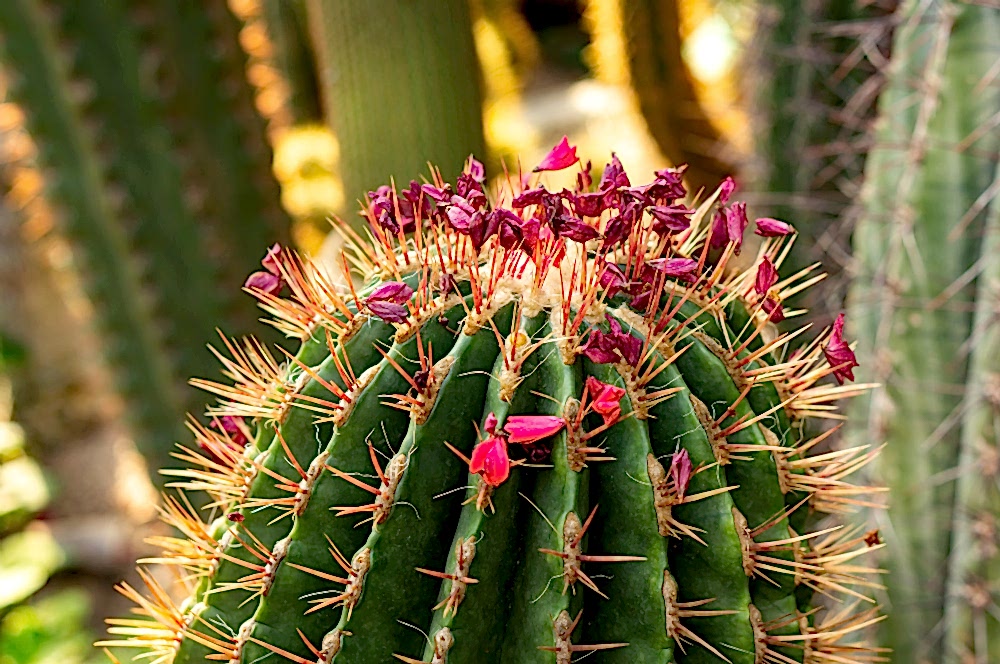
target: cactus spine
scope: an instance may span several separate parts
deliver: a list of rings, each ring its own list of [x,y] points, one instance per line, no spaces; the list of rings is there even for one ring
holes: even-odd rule
[[[593,192],[582,170],[576,191],[548,192],[535,175],[527,185],[502,183],[487,197],[482,165],[471,159],[455,185],[441,181],[375,198],[366,212],[375,245],[357,244],[345,256],[367,276],[365,288],[339,294],[313,266],[286,250],[268,257],[289,295],[256,291],[278,326],[303,342],[297,354],[281,367],[254,341],[230,342],[225,361],[232,383],[200,383],[223,398],[211,414],[236,419],[252,441],[196,426],[202,449],[183,453],[195,467],[170,473],[180,491],[207,489],[224,515],[206,524],[182,496],[167,498],[166,518],[188,537],[159,539],[163,554],[147,562],[184,568],[190,600],[175,607],[148,571],[152,601],[123,584],[149,622],[111,620],[111,632],[128,638],[102,645],[152,648],[158,662],[289,660],[293,662],[547,662],[565,664],[584,653],[597,662],[782,662],[873,661],[877,651],[845,640],[878,618],[874,609],[848,603],[819,616],[809,612],[812,589],[860,599],[873,583],[860,557],[877,546],[877,534],[813,529],[813,517],[868,503],[870,490],[843,480],[873,456],[867,450],[820,451],[825,438],[803,440],[802,419],[827,412],[852,389],[817,385],[828,374],[847,380],[855,360],[837,325],[790,363],[780,359],[791,334],[771,335],[782,294],[800,287],[807,275],[780,281],[774,268],[788,252],[790,228],[773,228],[749,272],[727,269],[748,224],[742,204],[729,202],[729,182],[694,210],[683,204],[682,170],[661,170],[650,185],[633,187],[615,158]],[[538,168],[563,171],[579,161],[565,139]],[[712,244],[723,253],[715,262],[705,262]]]
[[[252,166],[268,152],[260,125],[244,93],[243,64],[230,17],[220,6],[205,11],[189,2],[111,1],[88,5],[15,0],[0,7],[0,28],[8,100],[21,107],[33,155],[7,167],[34,169],[45,181],[44,193],[71,241],[107,344],[107,353],[136,428],[135,439],[153,468],[170,465],[169,452],[179,433],[178,415],[197,402],[183,379],[198,372],[208,357],[205,347],[219,322],[249,325],[254,312],[217,286],[222,279],[230,283],[252,266],[266,242],[285,237],[283,216],[266,166]]]
[[[906,2],[901,6],[886,89],[880,99],[875,148],[869,156],[862,198],[863,211],[854,239],[859,271],[852,293],[860,356],[870,358],[865,375],[886,386],[859,407],[857,438],[888,442],[879,472],[894,494],[889,516],[894,554],[886,561],[892,573],[888,595],[892,608],[886,634],[900,661],[990,662],[1000,656],[1000,628],[982,602],[998,590],[988,571],[996,562],[996,469],[997,432],[983,418],[996,409],[989,387],[995,371],[995,296],[996,170],[1000,139],[995,120],[1000,101],[996,64],[1000,59],[1000,13],[996,8],[961,2]]]

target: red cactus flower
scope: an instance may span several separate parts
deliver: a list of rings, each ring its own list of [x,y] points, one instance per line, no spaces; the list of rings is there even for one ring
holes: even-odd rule
[[[552,416],[515,415],[508,417],[502,429],[508,434],[508,442],[521,444],[532,443],[558,433],[565,425],[565,421],[562,417]]]
[[[505,440],[498,436],[491,436],[476,446],[473,451],[470,463],[470,472],[479,474],[488,485],[496,487],[503,483],[509,477],[510,469],[510,461]]]
[[[590,375],[586,382],[586,389],[590,409],[602,416],[605,426],[617,422],[621,414],[620,400],[625,394],[625,389],[605,383]]]

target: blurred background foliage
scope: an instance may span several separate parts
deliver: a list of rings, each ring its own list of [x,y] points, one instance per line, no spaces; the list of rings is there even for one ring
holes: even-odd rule
[[[873,231],[876,208],[895,190],[892,177],[864,179],[866,159],[900,110],[879,97],[888,79],[896,96],[922,74],[894,61],[894,37],[918,51],[901,24],[967,21],[966,6],[978,6],[985,42],[957,42],[980,50],[981,78],[967,85],[987,108],[1000,75],[995,3],[934,0],[498,0],[2,0],[0,9],[0,352],[0,663],[91,661],[88,644],[102,616],[122,611],[110,588],[145,550],[142,538],[155,533],[156,494],[174,442],[184,440],[183,412],[201,413],[207,400],[185,381],[216,372],[206,344],[218,341],[216,327],[229,335],[261,332],[252,303],[238,288],[272,242],[290,243],[322,260],[334,260],[341,238],[329,232],[331,215],[353,220],[368,191],[392,179],[398,186],[428,176],[428,161],[453,178],[470,152],[482,157],[493,175],[534,163],[565,133],[599,169],[613,149],[632,173],[688,162],[688,184],[697,192],[733,173],[754,214],[793,221],[802,236],[789,261],[795,270],[820,260],[831,276],[803,302],[820,312],[815,322],[825,326],[844,305],[853,272],[851,237],[856,222]],[[985,150],[987,164],[996,164],[996,119],[987,112],[965,135],[948,137]],[[977,216],[997,197],[994,171],[964,190]],[[963,262],[954,278],[969,288],[984,267]],[[940,380],[952,387],[965,381],[964,365]],[[994,325],[1000,307],[975,319],[979,327]],[[894,167],[883,149],[879,169]]]

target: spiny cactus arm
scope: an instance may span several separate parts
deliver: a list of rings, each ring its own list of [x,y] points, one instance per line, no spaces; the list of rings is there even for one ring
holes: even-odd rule
[[[594,464],[592,471],[594,489],[602,496],[589,531],[588,554],[613,557],[625,556],[641,558],[623,562],[598,562],[590,566],[587,573],[600,579],[599,588],[606,598],[587,595],[583,643],[627,643],[628,647],[610,649],[599,653],[601,661],[668,663],[673,661],[675,646],[664,595],[665,577],[668,572],[667,543],[657,526],[656,494],[649,485],[648,458],[652,451],[646,424],[637,418],[635,407],[630,400],[622,409],[622,418],[602,435],[594,439],[614,461]],[[610,385],[625,388],[625,383],[614,367],[583,360],[585,374]],[[634,602],[627,616],[623,613],[623,602]]]
[[[672,515],[681,524],[697,524],[696,537],[680,536],[669,541],[669,565],[675,578],[680,579],[677,598],[680,603],[714,599],[704,609],[728,613],[702,617],[686,616],[682,624],[735,664],[754,664],[756,651],[748,608],[751,602],[748,576],[743,566],[742,543],[735,526],[732,497],[725,491],[695,501],[683,502],[671,508]],[[725,472],[717,463],[711,444],[696,414],[682,375],[675,366],[669,366],[646,387],[649,392],[681,388],[675,395],[651,407],[648,423],[653,453],[660,464],[666,466],[683,450],[689,456],[692,472],[686,495],[695,496],[701,493],[719,491],[727,487]],[[675,654],[685,662],[715,662],[719,660],[708,648],[686,647],[686,652]]]
[[[389,472],[389,460],[397,453],[407,425],[405,412],[390,407],[393,396],[404,389],[405,378],[379,354],[379,360],[370,362],[382,375],[382,381],[377,374],[371,385],[359,396],[348,420],[336,429],[321,458],[322,464],[307,496],[308,501],[300,507],[288,538],[287,551],[279,563],[267,596],[262,598],[249,632],[244,636],[240,652],[244,661],[252,661],[273,651],[261,644],[304,656],[310,655],[306,642],[319,644],[339,613],[341,604],[336,598],[344,589],[330,579],[329,574],[349,580],[351,555],[362,546],[370,529],[366,523],[372,512],[342,511],[373,497],[347,479],[344,474],[370,484],[367,478],[378,477],[372,454],[377,459],[384,474]],[[450,330],[460,325],[466,311],[461,305],[447,312],[445,326],[433,320],[422,327],[419,339],[425,358],[429,352],[445,354],[455,338]],[[410,373],[416,373],[421,364],[414,361],[422,353],[415,348],[419,338],[413,336],[402,347],[388,351],[388,356]],[[300,616],[295,633],[279,628],[290,612]],[[342,569],[337,560],[348,563],[348,570]]]
[[[554,646],[554,623],[564,611],[572,621],[583,607],[583,593],[590,592],[576,579],[567,577],[566,561],[557,555],[542,551],[565,552],[569,546],[583,551],[584,542],[566,542],[567,521],[578,530],[589,514],[589,469],[575,465],[571,459],[575,433],[568,425],[553,438],[550,469],[535,475],[533,489],[520,495],[520,514],[524,516],[520,529],[523,534],[522,557],[516,571],[506,629],[502,636],[501,661],[519,664],[557,661],[557,653],[538,650]],[[536,369],[538,389],[554,400],[540,406],[566,418],[575,419],[574,408],[578,408],[583,383],[580,362],[565,366],[559,353],[543,346],[539,352],[546,353]]]
[[[402,184],[424,172],[428,161],[436,164],[447,174],[458,172],[470,153],[483,154],[482,101],[468,0],[308,0],[307,8],[317,52],[325,112],[340,144],[343,182],[346,202],[353,212],[354,201],[391,178]],[[405,109],[406,121],[400,120],[401,109]]]
[[[470,454],[478,436],[474,422],[479,419],[491,377],[487,373],[494,365],[499,349],[496,332],[487,326],[472,335],[462,334],[451,355],[454,362],[442,383],[433,409],[424,425],[413,422],[399,453],[406,456],[406,463],[389,518],[383,524],[376,526],[364,547],[371,557],[371,567],[365,576],[363,593],[351,611],[343,612],[337,629],[346,634],[337,660],[373,664],[391,661],[395,653],[417,658],[424,651],[424,636],[412,624],[425,628],[429,622],[429,613],[439,586],[439,580],[417,569],[442,569],[447,558],[448,546],[459,514],[462,493],[451,492],[465,474],[462,459],[442,443],[446,441],[464,454]],[[493,318],[501,337],[506,337],[510,328],[511,304],[500,310]]]
[[[899,662],[941,657],[938,627],[945,604],[945,574],[955,513],[939,506],[953,504],[955,484],[937,479],[957,466],[961,434],[954,416],[963,404],[957,386],[965,381],[968,336],[972,328],[973,290],[967,279],[980,253],[984,207],[993,178],[1000,137],[992,128],[1000,99],[997,86],[989,83],[998,57],[999,16],[994,8],[959,2],[907,2],[900,7],[887,86],[881,97],[876,146],[869,156],[861,199],[863,210],[853,237],[858,269],[851,296],[861,358],[869,357],[863,377],[886,386],[856,406],[849,436],[855,442],[887,441],[879,473],[892,491],[890,580],[888,595],[894,609],[886,625],[886,642],[893,646]]]
[[[218,280],[235,284],[254,268],[253,264],[262,247],[288,240],[290,221],[280,205],[278,186],[270,169],[272,158],[263,120],[255,109],[252,89],[246,77],[247,59],[239,44],[239,23],[224,2],[202,3],[189,0],[144,0],[135,3],[134,15],[143,22],[143,39],[158,51],[168,54],[160,63],[163,88],[173,93],[163,100],[166,122],[176,143],[191,201],[209,239],[209,248],[216,265]],[[250,327],[253,311],[234,301],[227,312],[242,326]]]
[[[198,631],[204,633],[208,625],[223,622],[235,631],[256,611],[254,596],[262,591],[261,583],[271,576],[260,577],[261,571],[253,568],[272,564],[277,543],[287,535],[293,524],[286,516],[294,515],[298,484],[303,480],[298,469],[308,470],[322,444],[310,426],[305,436],[294,439],[276,437],[264,458],[254,462],[262,470],[255,474],[248,496],[234,510],[239,516],[222,548],[209,584],[200,598],[204,605],[197,610]],[[372,471],[367,446],[357,445],[357,441],[369,441],[382,453],[391,455],[406,431],[407,414],[384,403],[394,395],[405,393],[409,385],[387,359],[369,369],[374,374],[349,406],[344,419],[335,429],[325,464],[347,473],[366,473]],[[387,354],[398,364],[405,366],[418,362],[417,338],[413,337],[402,344],[395,344]],[[210,652],[190,635],[181,642],[176,658],[177,662],[199,662]],[[447,348],[455,337],[438,321],[432,321],[424,327],[422,338],[440,348]],[[339,523],[352,522],[344,527],[346,541],[339,540],[338,545],[351,552],[364,542],[364,531],[353,527],[359,518],[342,518]],[[346,501],[318,507],[322,509],[361,502],[368,494],[340,479]]]
[[[988,464],[997,457],[1000,438],[1000,328],[997,324],[997,314],[1000,310],[1000,197],[994,195],[988,213],[980,260],[982,267],[977,278],[976,309],[972,331],[968,343],[971,348],[970,364],[962,426],[962,444],[957,467],[961,472],[957,480],[955,504],[955,526],[951,547],[945,609],[945,662],[959,662],[970,650],[974,658],[987,661],[1000,655],[1000,631],[986,607],[998,590],[995,582],[1000,563],[994,535],[1000,513],[1000,495]],[[992,186],[1000,188],[1000,168]]]
[[[102,160],[88,127],[76,108],[72,78],[47,15],[37,3],[29,0],[13,0],[0,6],[0,29],[3,33],[4,62],[10,76],[11,97],[31,112],[26,113],[28,129],[39,148],[39,165],[52,175],[47,178],[46,193],[60,214],[65,231],[78,246],[88,248],[81,258],[84,282],[98,312],[98,320],[107,338],[114,340],[104,348],[112,367],[128,369],[116,372],[123,393],[132,405],[128,412],[136,429],[148,434],[138,436],[135,441],[152,466],[172,466],[168,451],[181,430],[176,415],[183,411],[168,361],[160,351],[161,338],[152,320],[149,304],[141,290],[138,269],[129,259],[129,242],[123,230],[115,221],[115,203],[109,194]],[[16,62],[16,73],[10,69]]]
[[[144,266],[142,278],[153,305],[153,323],[160,331],[165,352],[174,364],[177,376],[190,376],[208,361],[205,344],[213,335],[213,322],[223,302],[214,259],[207,251],[203,225],[186,206],[184,184],[171,154],[170,135],[160,123],[159,110],[142,77],[140,42],[123,3],[111,1],[92,6],[70,2],[54,13],[60,38],[75,44],[70,65],[79,82],[93,87],[93,99],[81,105],[81,111],[101,149],[109,186],[121,188],[122,204],[116,215],[118,224],[127,229],[131,253]],[[254,260],[258,250],[243,256],[245,261]]]

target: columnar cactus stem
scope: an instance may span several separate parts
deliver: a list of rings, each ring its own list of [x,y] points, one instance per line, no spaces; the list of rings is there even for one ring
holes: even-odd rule
[[[966,385],[971,350],[977,352],[981,334],[973,329],[977,296],[989,292],[990,249],[984,242],[984,212],[996,196],[995,172],[1000,136],[995,130],[995,114],[1000,102],[1000,87],[996,83],[996,64],[1000,55],[1000,13],[994,8],[960,2],[906,2],[901,6],[887,86],[880,100],[875,147],[869,156],[862,200],[863,211],[853,239],[859,267],[852,294],[861,356],[871,358],[864,375],[886,386],[860,407],[856,439],[888,442],[880,473],[894,493],[886,537],[894,553],[886,562],[892,573],[888,596],[893,608],[886,634],[900,661],[940,660],[946,655],[957,658],[966,647],[984,662],[996,658],[996,623],[963,645],[955,643],[961,624],[941,624],[944,617],[964,623],[953,609],[947,617],[944,606],[955,603],[968,582],[968,531],[955,533],[956,523],[969,516],[963,512],[972,478],[959,482],[960,502],[955,506],[957,478],[983,471],[985,464],[959,465],[973,453],[962,441],[978,435],[972,413],[984,406],[977,396],[986,366],[978,365],[972,388]],[[941,637],[948,634],[950,652],[945,653]],[[952,581],[948,582],[949,557],[952,561]]]
[[[403,183],[425,171],[428,160],[449,173],[456,172],[470,153],[483,153],[482,102],[468,0],[308,0],[307,9],[320,66],[321,93],[328,122],[339,139],[341,171],[347,205],[352,208],[365,192],[393,178]],[[400,109],[406,109],[408,121],[400,121]]]
[[[747,272],[730,267],[749,220],[727,181],[695,209],[683,203],[682,169],[663,169],[649,185],[633,186],[616,158],[607,166],[595,192],[582,168],[574,191],[550,192],[537,175],[502,183],[487,194],[483,165],[471,158],[454,185],[440,179],[401,191],[380,188],[364,212],[375,244],[349,245],[343,266],[353,261],[366,277],[363,290],[336,291],[319,271],[284,249],[268,254],[260,288],[251,288],[284,330],[304,343],[297,356],[280,368],[257,344],[230,344],[225,365],[232,384],[199,383],[223,398],[210,412],[238,428],[256,427],[256,441],[242,449],[230,435],[199,428],[199,444],[211,454],[183,453],[201,467],[173,474],[181,491],[207,489],[226,516],[206,525],[177,498],[166,518],[191,538],[156,540],[164,554],[144,563],[180,566],[192,579],[188,602],[176,608],[153,582],[154,603],[123,587],[153,622],[110,621],[113,633],[131,637],[104,645],[152,647],[151,656],[170,664],[219,660],[248,664],[274,657],[301,664],[482,662],[568,664],[582,655],[599,662],[878,662],[880,650],[844,641],[879,619],[874,609],[840,609],[815,619],[812,591],[863,599],[877,570],[847,563],[875,548],[874,538],[814,529],[812,516],[844,510],[870,491],[842,480],[871,459],[857,450],[815,453],[827,436],[803,441],[800,423],[809,414],[830,415],[837,401],[858,391],[816,385],[826,375],[848,380],[856,363],[838,324],[797,356],[783,357],[792,334],[776,335],[772,322],[783,314],[781,295],[809,282],[809,273],[782,281],[776,276],[793,231],[758,220],[757,233],[770,234]],[[579,161],[565,138],[534,171],[565,170]]]
[[[220,324],[249,327],[254,312],[217,284],[237,280],[257,261],[262,245],[287,237],[286,219],[278,204],[276,187],[268,169],[269,151],[244,78],[245,61],[236,40],[235,21],[223,5],[145,0],[112,0],[94,5],[33,0],[14,0],[0,8],[4,76],[8,78],[8,101],[22,108],[25,132],[38,152],[32,157],[51,207],[57,211],[57,228],[69,237],[106,343],[108,355],[134,426],[135,440],[153,469],[171,464],[170,451],[183,430],[178,424],[183,411],[201,401],[185,384],[186,377],[199,372],[209,357],[205,348]]]

